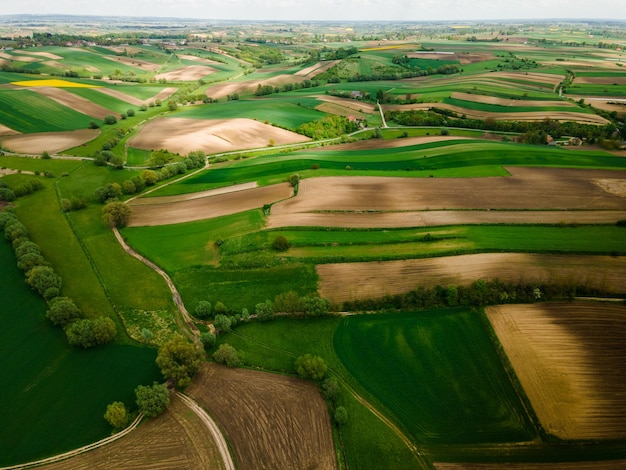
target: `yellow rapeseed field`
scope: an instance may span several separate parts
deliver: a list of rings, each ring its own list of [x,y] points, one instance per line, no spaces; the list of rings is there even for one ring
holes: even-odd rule
[[[68,88],[72,87],[89,88],[100,88],[99,86],[86,84],[77,83],[64,80],[56,79],[46,79],[42,80],[34,80],[20,81],[12,82],[13,85],[25,87],[47,87]]]

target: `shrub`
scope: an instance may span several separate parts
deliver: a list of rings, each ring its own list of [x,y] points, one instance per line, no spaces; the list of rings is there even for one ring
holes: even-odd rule
[[[236,367],[240,365],[242,361],[238,352],[236,349],[227,343],[225,343],[220,345],[216,351],[212,355],[213,359],[218,363],[227,365],[229,367]]]
[[[82,314],[80,310],[75,304],[72,299],[65,297],[57,297],[52,300],[50,307],[46,313],[46,317],[55,325],[59,326],[63,326],[77,319],[81,318]]]
[[[273,243],[272,241],[272,246],[274,250],[281,252],[287,251],[289,247],[289,243],[287,239],[283,235],[279,235],[275,237]]]
[[[333,418],[334,417],[335,422],[338,426],[342,426],[346,423],[348,419],[348,415],[347,411],[344,407],[340,406],[336,408]]]

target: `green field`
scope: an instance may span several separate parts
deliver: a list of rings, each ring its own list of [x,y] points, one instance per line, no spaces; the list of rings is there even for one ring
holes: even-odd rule
[[[33,460],[76,448],[106,437],[110,434],[110,427],[102,416],[108,403],[119,400],[134,408],[134,388],[140,384],[149,384],[161,377],[154,362],[156,350],[126,345],[111,345],[87,352],[69,347],[61,329],[53,327],[44,316],[46,306],[35,294],[28,290],[15,264],[15,258],[9,245],[3,241],[0,245],[0,296],[4,299],[0,315],[0,385],[3,405],[0,410],[0,465],[10,465]]]
[[[419,443],[478,443],[527,441],[534,437],[533,428],[496,352],[479,313],[461,309],[441,311],[353,316],[345,317],[335,333],[334,346],[337,354],[346,368],[379,402],[384,404],[407,432]]]
[[[2,111],[0,115],[0,123],[12,129],[22,133],[51,132],[86,129],[93,118],[62,105],[40,94],[27,90],[12,90],[0,90],[0,107]]]
[[[316,110],[301,106],[294,100],[281,100],[267,99],[240,100],[210,104],[211,105],[192,108],[177,113],[176,117],[202,119],[223,119],[246,118],[274,124],[284,128],[293,129],[302,124],[323,118],[325,114]]]
[[[240,160],[205,171],[180,183],[174,184],[151,194],[153,196],[194,192],[239,183],[255,181],[261,185],[272,184],[285,181],[290,174],[297,172],[303,177],[342,175],[394,176],[399,177],[428,177],[432,175],[444,177],[468,177],[504,175],[503,166],[512,165],[626,169],[626,160],[604,152],[583,151],[475,140],[447,141],[385,149],[342,151],[309,149],[287,153],[281,153]],[[320,165],[318,170],[312,170],[314,164]]]
[[[584,108],[567,106],[524,106],[524,102],[520,101],[520,106],[511,106],[488,104],[477,102],[453,98],[445,98],[442,102],[452,105],[467,109],[485,112],[519,113],[528,112],[577,112],[589,114],[592,113],[588,108]]]

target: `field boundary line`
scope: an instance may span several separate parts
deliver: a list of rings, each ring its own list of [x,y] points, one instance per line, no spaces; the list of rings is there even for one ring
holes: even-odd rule
[[[212,435],[220,453],[226,470],[235,470],[236,468],[227,444],[225,439],[221,431],[215,422],[205,410],[190,397],[180,392],[176,392],[176,395],[201,419]]]
[[[50,457],[22,464],[19,464],[7,467],[1,467],[0,470],[11,470],[26,469],[47,464],[54,463],[79,455],[111,443],[125,436],[135,429],[140,423],[144,416],[143,414],[139,414],[135,420],[126,428],[118,433],[91,444],[89,444],[80,448]]]

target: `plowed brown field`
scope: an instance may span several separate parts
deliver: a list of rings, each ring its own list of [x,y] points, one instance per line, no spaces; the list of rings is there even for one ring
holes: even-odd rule
[[[512,167],[506,169],[511,173],[511,177],[467,178],[423,178],[355,177],[326,177],[307,179],[300,182],[298,196],[273,206],[272,213],[277,215],[332,211],[362,212],[373,211],[400,211],[468,209],[563,210],[573,209],[586,210],[626,210],[626,198],[606,191],[594,181],[599,179],[626,180],[626,171],[616,171]]]
[[[436,258],[374,262],[323,264],[316,267],[319,278],[319,289],[320,295],[336,303],[360,299],[375,298],[404,293],[419,287],[431,288],[437,285],[468,285],[479,279],[492,279],[497,278],[503,281],[531,283],[545,282],[584,285],[615,293],[623,293],[626,285],[626,257],[549,255],[508,253],[491,253],[489,254],[475,254]]]
[[[215,69],[211,67],[203,65],[192,65],[190,66],[186,66],[172,71],[159,74],[154,77],[158,80],[163,79],[170,81],[186,81],[197,80],[202,78],[215,72]]]
[[[74,131],[58,132],[49,132],[29,134],[20,134],[8,136],[2,138],[2,145],[8,149],[18,153],[33,154],[40,154],[45,151],[54,153],[83,144],[93,139],[99,135],[100,130],[84,129]]]
[[[49,87],[31,87],[30,90],[46,96],[60,104],[61,104],[79,112],[98,119],[104,119],[105,116],[110,115],[120,116],[119,113],[115,113],[108,109],[94,103],[85,98],[81,97],[61,88]]]
[[[540,421],[547,432],[564,439],[623,439],[626,435],[626,372],[623,366],[626,359],[626,306],[592,302],[579,302],[575,303],[511,305],[487,308],[487,314],[504,349]]]
[[[87,470],[134,469],[157,470],[182,469],[199,469],[220,470],[224,468],[220,455],[211,436],[202,422],[180,399],[173,397],[168,411],[158,418],[147,420],[127,436],[117,441],[84,454],[56,463],[40,467],[46,470]]]
[[[213,364],[207,364],[201,369],[187,392],[215,418],[233,447],[238,469],[323,470],[337,469],[330,419],[327,407],[315,385],[298,379],[246,369],[231,369]]]
[[[260,207],[267,203],[272,203],[290,197],[293,193],[292,187],[287,183],[226,193],[206,193],[205,197],[181,198],[177,195],[174,201],[169,197],[163,200],[159,198],[140,199],[132,202],[133,214],[129,222],[128,226],[150,226],[172,224],[212,218],[236,213]]]

